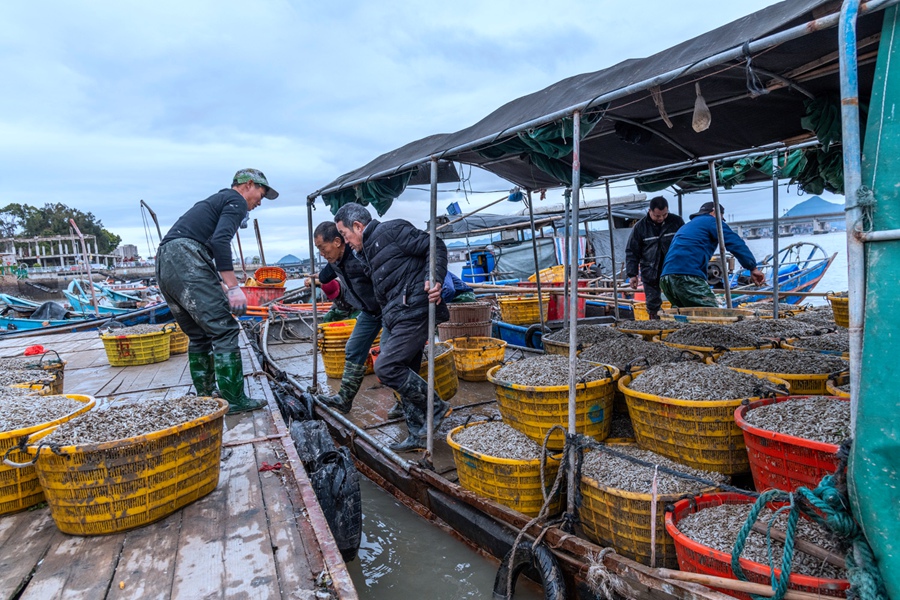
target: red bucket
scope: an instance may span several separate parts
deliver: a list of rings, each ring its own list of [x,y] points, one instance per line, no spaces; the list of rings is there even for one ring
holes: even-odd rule
[[[686,499],[676,502],[672,511],[667,511],[665,517],[666,532],[673,538],[680,569],[689,572],[736,579],[731,567],[731,555],[717,550],[693,540],[681,533],[677,526],[679,520],[700,510],[726,504],[752,504],[756,499],[741,494],[731,493],[703,494],[692,499]],[[833,597],[845,597],[850,585],[849,581],[820,578],[792,573],[789,579],[789,589]],[[770,581],[770,571],[769,566],[741,558],[740,564],[749,581],[769,585]],[[731,590],[719,590],[726,594],[745,600],[751,600],[749,595]],[[780,570],[776,569],[776,574],[780,576]]]
[[[816,488],[823,477],[836,471],[839,461],[837,454],[840,446],[796,437],[755,427],[744,420],[748,411],[775,403],[805,398],[804,396],[789,396],[785,397],[760,399],[738,407],[735,411],[735,420],[738,427],[742,430],[749,457],[750,466],[756,490],[761,492],[770,489],[792,491],[799,487]],[[835,401],[845,401],[849,402],[849,398],[833,397]]]

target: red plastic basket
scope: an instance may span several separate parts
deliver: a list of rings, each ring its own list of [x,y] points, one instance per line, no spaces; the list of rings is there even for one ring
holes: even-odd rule
[[[731,568],[731,555],[694,541],[681,533],[677,526],[681,519],[700,510],[726,504],[749,504],[755,501],[752,497],[734,493],[703,494],[692,499],[686,499],[676,502],[672,511],[667,511],[665,517],[666,532],[674,539],[676,552],[680,569],[689,572],[736,579]],[[797,574],[791,574],[789,581],[789,589],[833,597],[845,597],[850,581],[820,578]],[[768,566],[741,558],[740,563],[746,577],[752,582],[770,585],[770,570]],[[723,593],[745,600],[750,600],[750,595],[722,589]],[[780,570],[776,570],[776,574],[780,576]]]
[[[248,305],[253,306],[259,306],[266,302],[281,298],[285,292],[285,288],[263,287],[255,287],[241,286],[241,289],[247,298]]]
[[[790,396],[757,400],[738,407],[735,411],[735,423],[742,430],[749,457],[750,467],[756,490],[761,492],[770,489],[792,491],[799,487],[815,488],[824,476],[836,472],[839,460],[837,454],[840,446],[805,439],[758,428],[748,423],[745,418],[748,411],[775,403],[807,398],[805,396]],[[835,401],[849,401],[849,398],[833,397]]]

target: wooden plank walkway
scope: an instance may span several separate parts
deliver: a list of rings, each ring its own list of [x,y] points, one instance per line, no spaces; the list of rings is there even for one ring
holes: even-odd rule
[[[199,599],[214,598],[281,599],[357,598],[356,592],[298,457],[264,375],[242,335],[242,351],[247,388],[252,397],[268,399],[268,409],[226,417],[219,484],[211,494],[160,521],[128,532],[104,536],[84,537],[67,535],[57,531],[47,507],[0,517],[0,600],[92,599]],[[193,391],[185,354],[173,356],[167,362],[135,367],[110,367],[97,331],[0,340],[0,356],[19,355],[33,343],[57,351],[66,362],[64,392],[92,395],[100,402],[179,397]],[[281,471],[259,471],[264,463],[272,464],[283,463]]]

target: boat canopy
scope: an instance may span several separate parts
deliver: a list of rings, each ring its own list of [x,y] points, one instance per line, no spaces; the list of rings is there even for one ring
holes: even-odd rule
[[[793,147],[839,129],[839,85],[837,21],[840,4],[827,0],[789,0],[766,8],[646,58],[628,60],[596,72],[577,75],[507,103],[473,125],[455,133],[431,135],[398,148],[341,177],[308,196],[311,203],[320,195],[333,212],[347,202],[371,203],[382,216],[422,166],[434,158],[479,166],[528,191],[571,185],[573,113],[581,112],[581,185],[675,170],[679,177],[659,176],[646,182],[648,192],[681,182],[687,190],[701,188],[706,159],[734,154],[737,160],[750,151]],[[883,11],[862,11],[858,20],[860,98],[869,98]],[[823,182],[817,167],[834,168],[833,156],[812,154],[828,150],[817,146],[797,155],[796,175]],[[694,107],[700,93],[711,111],[711,126],[698,133],[692,126]],[[766,178],[765,171],[751,165],[741,171],[741,181]]]

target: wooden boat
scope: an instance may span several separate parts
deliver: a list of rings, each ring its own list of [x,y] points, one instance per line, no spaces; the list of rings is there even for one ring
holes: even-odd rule
[[[93,318],[82,317],[73,319],[46,321],[31,319],[19,319],[0,316],[0,337],[25,337],[39,335],[47,335],[63,332],[75,332],[91,330],[95,330],[113,320],[127,326],[150,323],[164,323],[172,321],[171,312],[167,304],[162,303],[139,309],[131,310],[119,315],[110,315]]]
[[[808,242],[798,242],[779,250],[779,292],[791,291],[802,292],[812,291],[835,259],[836,254],[828,255],[820,245]],[[773,291],[773,285],[758,287],[751,285],[736,285],[732,290],[732,307],[738,307],[740,304],[772,299],[769,295],[752,294],[756,291]],[[767,281],[772,281],[773,267],[772,254],[761,260],[760,268],[766,276]],[[798,304],[804,300],[804,296],[787,296],[779,301],[788,304]],[[749,272],[732,274],[732,281],[736,284],[740,283],[744,274],[749,278]]]
[[[5,304],[10,308],[19,312],[32,312],[40,306],[40,303],[29,300],[8,294],[0,293],[0,302]]]

